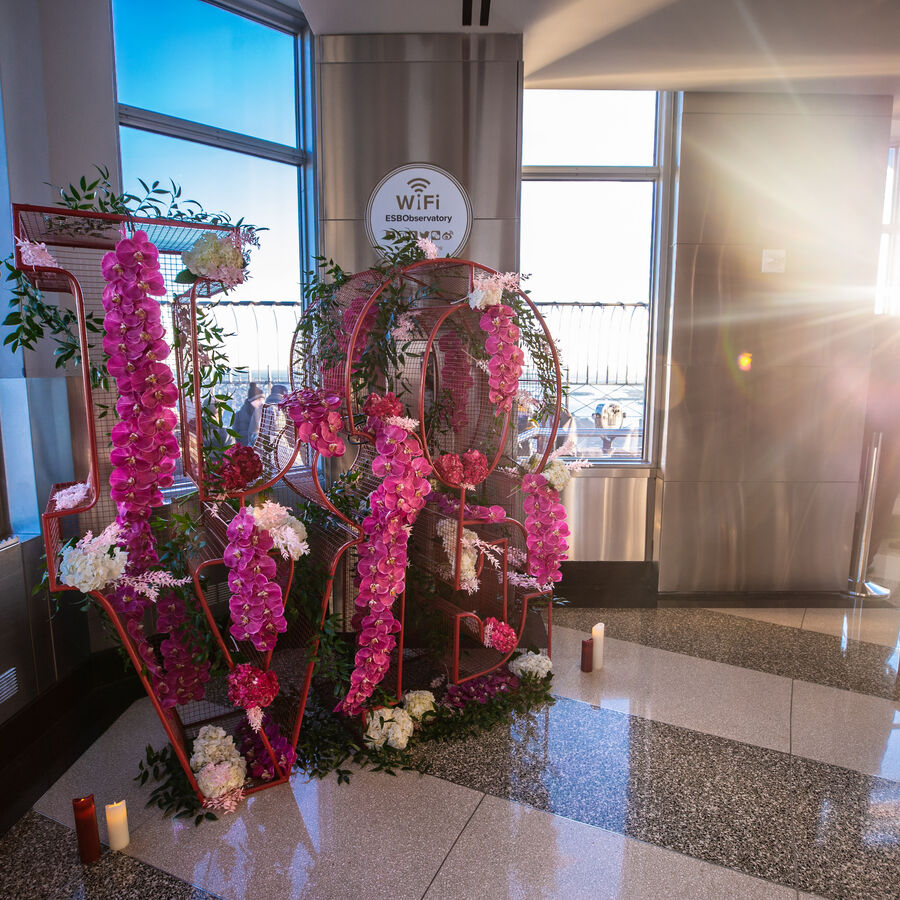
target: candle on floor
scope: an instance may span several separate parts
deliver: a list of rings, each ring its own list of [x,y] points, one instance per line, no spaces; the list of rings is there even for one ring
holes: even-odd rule
[[[593,663],[593,639],[591,638],[582,640],[581,655],[581,671],[588,673],[592,671]]]
[[[130,838],[128,825],[126,804],[124,800],[119,802],[105,805],[110,850],[115,851],[121,850],[129,844]]]
[[[85,797],[72,799],[78,845],[81,862],[86,864],[95,862],[100,859],[101,851],[94,799],[93,794]]]
[[[593,655],[593,667],[594,671],[602,669],[603,667],[605,624],[599,623],[592,627]]]

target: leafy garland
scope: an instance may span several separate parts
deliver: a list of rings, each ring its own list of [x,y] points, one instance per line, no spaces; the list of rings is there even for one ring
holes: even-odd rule
[[[158,180],[150,183],[137,179],[144,192],[142,196],[127,192],[117,193],[111,182],[108,167],[94,166],[99,176],[89,183],[86,176],[64,187],[52,185],[59,193],[58,207],[75,211],[92,211],[134,218],[144,217],[172,219],[185,222],[251,228],[258,233],[266,228],[245,225],[242,218],[233,223],[230,216],[223,212],[212,213],[205,211],[199,202],[184,197],[182,187],[170,179],[169,187],[162,187]],[[11,253],[3,262],[12,295],[9,303],[10,311],[1,325],[12,329],[2,343],[16,353],[20,348],[34,350],[38,341],[49,335],[56,345],[54,351],[55,367],[61,368],[71,361],[76,366],[81,365],[81,353],[77,330],[77,315],[73,312],[45,302],[41,292],[15,264],[15,254]],[[75,223],[62,217],[50,221],[51,229],[80,234],[106,234],[105,226],[101,229],[91,220]],[[109,389],[104,362],[96,362],[91,365],[90,375],[93,388]],[[102,320],[92,312],[85,312],[85,328],[91,334],[103,334]],[[89,351],[95,351],[96,345],[89,342]]]

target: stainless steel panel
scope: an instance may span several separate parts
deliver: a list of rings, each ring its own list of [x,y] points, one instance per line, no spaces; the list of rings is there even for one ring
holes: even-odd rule
[[[363,218],[371,191],[385,174],[400,165],[415,162],[429,163],[445,169],[457,177],[470,196],[475,218],[509,218],[517,216],[520,152],[518,113],[521,96],[521,67],[517,62],[458,61],[319,64],[319,82],[321,217],[326,220]]]
[[[831,242],[836,253],[871,258],[871,241],[877,237],[879,218],[870,215],[880,205],[891,117],[684,114],[679,171],[679,204],[677,240],[682,243],[743,243],[775,248]],[[846,98],[848,110],[856,98]]]
[[[26,605],[26,587],[23,571],[22,554],[19,542],[15,541],[0,549],[0,673],[14,668],[18,691],[0,704],[0,722],[4,721],[37,695]]]
[[[50,598],[46,590],[35,593],[34,588],[41,582],[45,568],[43,559],[44,547],[42,538],[36,537],[23,542],[21,546],[29,626],[36,684],[38,693],[44,691],[57,680],[57,672],[53,631],[54,623],[52,615]],[[70,604],[69,595],[62,595],[61,603]]]
[[[735,377],[746,376],[748,424],[745,454],[744,480],[820,481],[854,482],[858,480],[863,441],[868,375],[865,369],[829,367],[773,367],[755,369]]]
[[[462,257],[472,259],[503,271],[513,271],[518,269],[518,219],[481,219],[473,222],[469,239],[460,252]],[[371,265],[375,259],[375,253],[368,240],[362,220],[333,220],[322,222],[323,250],[325,254],[340,260],[341,265],[349,271],[358,271]]]
[[[864,285],[872,285],[870,263],[864,268],[847,262],[841,254],[822,252],[812,253],[787,248],[788,270],[785,274],[761,273],[762,247],[757,245],[683,244],[677,245],[673,295],[672,361],[681,366],[719,364],[734,366],[738,353],[753,352],[753,368],[776,365],[832,365],[842,367],[867,367],[871,345],[873,295]]]
[[[522,59],[522,34],[495,34],[481,35],[461,33],[448,34],[428,33],[424,34],[374,34],[322,35],[317,42],[317,61],[321,64],[355,62],[426,62],[467,59],[476,60],[501,60],[518,61]]]
[[[853,522],[857,496],[857,483],[708,483],[667,482],[664,489],[659,591],[666,592],[781,590],[843,591],[846,587]]]
[[[715,366],[671,367],[663,469],[666,480],[693,481],[738,481],[744,479],[749,425],[749,409],[743,385],[737,381],[726,365]],[[664,517],[663,532],[668,527]]]
[[[561,498],[567,509],[569,526],[571,530],[569,559],[575,561],[643,561],[645,557],[647,520],[648,469],[625,473],[634,477],[606,476],[596,470],[585,470],[575,474],[565,489]]]

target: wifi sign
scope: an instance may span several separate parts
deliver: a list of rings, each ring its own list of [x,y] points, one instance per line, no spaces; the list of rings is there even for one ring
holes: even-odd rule
[[[430,187],[430,181],[422,177],[416,177],[406,182],[412,191],[412,194],[395,194],[399,209],[417,210],[440,209],[440,195],[436,193],[425,194],[426,188]]]

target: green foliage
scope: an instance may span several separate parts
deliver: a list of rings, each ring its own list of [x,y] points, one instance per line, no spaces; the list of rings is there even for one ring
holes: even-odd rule
[[[12,329],[2,342],[15,353],[20,349],[35,350],[38,341],[48,333],[56,345],[53,353],[55,367],[61,368],[71,361],[77,365],[81,362],[80,345],[77,333],[77,317],[74,311],[46,303],[40,291],[23,272],[14,265],[14,253],[2,262],[11,294],[10,311],[1,324]],[[94,387],[108,387],[105,366],[93,362],[91,368],[91,379]],[[102,322],[90,311],[85,316],[85,328],[90,335],[103,332]]]
[[[203,808],[202,802],[193,789],[171,745],[167,744],[162,750],[156,751],[148,744],[146,750],[146,759],[139,762],[139,774],[133,779],[143,786],[152,777],[154,781],[159,783],[152,791],[146,807],[156,806],[163,811],[164,817],[173,816],[177,819],[194,817],[195,827],[205,820],[215,821],[218,817],[214,813]]]
[[[151,183],[138,179],[144,194],[118,193],[111,183],[108,167],[95,166],[98,176],[89,182],[86,175],[65,187],[53,186],[59,194],[58,206],[75,211],[90,211],[132,217],[173,219],[178,221],[249,228],[256,233],[267,229],[245,224],[242,219],[232,223],[230,216],[224,212],[208,213],[197,201],[185,198],[181,186],[170,180],[168,187],[163,187],[158,180]],[[48,336],[57,344],[54,353],[56,367],[63,367],[69,362],[81,365],[81,353],[75,313],[44,301],[41,292],[14,263],[14,253],[3,262],[12,294],[10,302],[11,311],[2,324],[13,329],[3,341],[15,352],[21,348],[34,350],[38,340]],[[109,223],[87,219],[79,220],[61,216],[49,218],[49,230],[61,234],[108,236]],[[105,366],[106,355],[100,352],[100,362],[92,363],[90,373],[93,387],[109,389]],[[85,326],[88,333],[103,334],[102,320],[88,311],[85,315]],[[97,346],[89,341],[89,350],[97,357]]]

